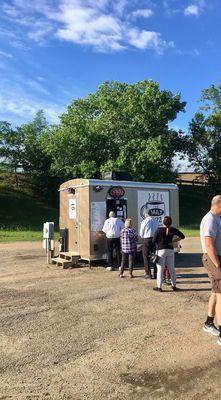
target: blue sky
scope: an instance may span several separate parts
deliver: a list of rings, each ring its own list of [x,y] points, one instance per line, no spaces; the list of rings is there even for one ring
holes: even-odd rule
[[[97,86],[106,80],[117,80],[131,83],[145,79],[159,80],[160,88],[182,93],[182,99],[187,101],[186,113],[179,116],[172,126],[187,130],[188,123],[198,109],[201,90],[213,83],[217,84],[221,76],[220,66],[221,56],[220,26],[221,4],[219,0],[206,1],[202,0],[121,0],[117,1],[107,0],[1,0],[0,8],[0,120],[7,120],[14,125],[32,120],[38,109],[43,109],[49,121],[57,121],[57,117],[63,112],[72,99],[85,96],[88,92],[96,90]]]

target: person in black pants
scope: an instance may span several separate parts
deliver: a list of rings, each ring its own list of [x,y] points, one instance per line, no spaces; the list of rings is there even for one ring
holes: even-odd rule
[[[121,231],[124,227],[124,222],[120,219],[115,217],[115,214],[112,210],[109,214],[109,218],[105,220],[102,230],[106,235],[107,241],[107,270],[111,271],[114,269],[113,262],[113,252],[115,249],[118,266],[119,269],[121,263],[120,242],[120,235]]]
[[[117,264],[118,268],[121,264],[121,254],[120,250],[121,250],[120,238],[108,238],[107,236],[107,259],[108,269],[111,270],[113,269],[113,253],[115,249]]]
[[[145,277],[151,279],[152,279],[151,270],[151,264],[150,257],[153,252],[153,237],[159,225],[157,219],[153,217],[150,215],[150,211],[148,211],[144,213],[144,215],[145,219],[142,221],[140,229],[140,236],[143,240],[142,248],[143,262],[144,260]],[[153,276],[156,277],[156,271]]]

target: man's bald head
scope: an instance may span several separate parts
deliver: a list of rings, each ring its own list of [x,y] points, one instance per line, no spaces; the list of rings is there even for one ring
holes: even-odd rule
[[[213,213],[218,215],[221,216],[221,195],[217,195],[213,197],[211,203],[211,210]]]
[[[216,206],[221,204],[221,195],[217,195],[213,197],[211,202],[211,206]]]

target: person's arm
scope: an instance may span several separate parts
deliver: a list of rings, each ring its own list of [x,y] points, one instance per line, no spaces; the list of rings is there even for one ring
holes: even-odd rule
[[[153,244],[155,247],[158,242],[159,232],[159,230],[157,229],[153,237]]]
[[[140,233],[139,233],[141,238],[145,237],[144,236],[144,231],[145,223],[144,219],[141,223],[140,229]]]
[[[137,242],[138,240],[138,235],[135,229],[133,229],[133,233],[135,241]]]
[[[215,238],[207,236],[205,236],[205,243],[206,251],[209,256],[209,257],[215,266],[216,268],[221,267],[221,264],[218,257],[214,243],[215,239]]]
[[[180,241],[184,239],[185,239],[185,235],[180,231],[178,229],[174,228],[174,233],[175,237],[173,237],[172,242],[173,243],[179,242]]]
[[[102,229],[102,230],[106,235],[107,231],[107,224],[105,220],[104,225]]]

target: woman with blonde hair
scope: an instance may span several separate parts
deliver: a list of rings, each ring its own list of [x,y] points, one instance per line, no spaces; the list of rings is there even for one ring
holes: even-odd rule
[[[163,219],[163,226],[158,228],[155,233],[153,239],[153,244],[157,251],[157,262],[156,260],[157,268],[157,287],[153,289],[162,292],[163,272],[166,264],[170,273],[172,285],[172,289],[176,291],[176,273],[174,263],[174,250],[173,243],[177,242],[185,238],[184,234],[180,231],[174,227],[172,227],[172,220],[170,216],[165,216]]]
[[[125,220],[125,226],[121,231],[120,238],[121,242],[122,258],[119,277],[120,276],[122,279],[125,268],[129,267],[129,274],[130,278],[133,278],[133,269],[135,256],[137,249],[137,244],[138,236],[136,231],[132,226],[132,220],[128,218],[128,219]]]

